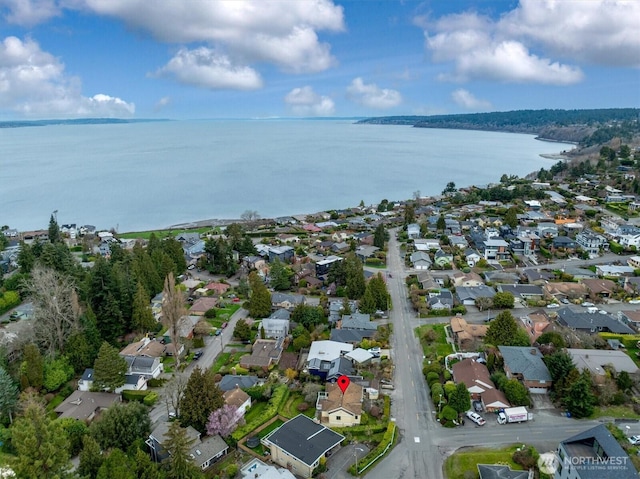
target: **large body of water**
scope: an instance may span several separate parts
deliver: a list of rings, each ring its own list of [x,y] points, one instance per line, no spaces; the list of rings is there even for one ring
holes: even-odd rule
[[[530,135],[488,132],[426,129],[403,126],[359,125],[347,120],[289,120],[231,121],[213,120],[91,125],[73,125],[0,129],[0,224],[23,230],[46,228],[51,214],[56,209],[59,223],[93,224],[100,228],[115,228],[122,231],[160,228],[175,224],[212,218],[238,218],[245,210],[255,210],[264,218],[355,206],[362,200],[367,204],[377,204],[381,199],[408,200],[418,190],[424,195],[439,194],[450,180],[458,186],[481,185],[497,181],[503,173],[523,176],[542,167],[550,167],[555,161],[542,158],[541,153],[556,153],[571,146],[537,141]]]

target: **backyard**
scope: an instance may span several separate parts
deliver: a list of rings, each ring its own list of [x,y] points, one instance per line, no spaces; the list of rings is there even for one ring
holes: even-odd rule
[[[425,359],[430,360],[438,360],[438,359],[454,352],[452,347],[446,340],[446,334],[445,329],[448,324],[444,324],[424,325],[416,328],[415,332],[419,339],[423,348]]]
[[[503,449],[464,448],[455,453],[447,458],[444,465],[445,476],[449,479],[467,479],[470,477],[479,477],[477,470],[477,464],[499,464],[508,465],[515,470],[522,470],[522,468],[513,461],[512,457],[518,446],[511,446]],[[473,470],[474,476],[467,475]]]

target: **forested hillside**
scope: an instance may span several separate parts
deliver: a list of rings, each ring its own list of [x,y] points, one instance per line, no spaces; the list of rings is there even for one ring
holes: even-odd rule
[[[632,108],[615,108],[609,109],[575,110],[520,110],[516,111],[450,115],[381,117],[362,120],[358,123],[370,124],[410,125],[421,128],[436,128],[481,130],[536,134],[541,139],[576,142],[584,146],[605,143],[614,137],[629,138],[640,132],[640,125],[639,121],[640,109]]]

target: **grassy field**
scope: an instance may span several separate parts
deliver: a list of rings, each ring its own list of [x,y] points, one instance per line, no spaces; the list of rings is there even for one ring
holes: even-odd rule
[[[620,406],[604,406],[596,407],[592,416],[590,416],[591,419],[595,419],[603,417],[624,418],[636,419],[640,419],[640,415],[635,413],[631,407],[622,405]]]
[[[280,414],[288,418],[292,418],[302,413],[297,409],[298,405],[304,402],[304,399],[302,395],[298,393],[293,393],[288,399],[285,404],[281,409]],[[306,411],[302,412],[303,414],[311,418],[315,417],[315,409],[314,405],[309,405],[309,407]]]
[[[175,236],[182,233],[198,233],[202,234],[213,230],[213,228],[209,227],[200,227],[202,228],[188,229],[174,229],[145,231],[137,232],[133,232],[119,233],[118,237],[122,239],[136,239],[140,238],[148,240],[153,232],[157,237],[162,238],[170,236]]]
[[[523,470],[520,466],[514,463],[511,458],[513,454],[516,450],[517,446],[513,446],[501,449],[491,449],[475,448],[461,451],[455,453],[446,459],[444,466],[445,476],[449,479],[465,479],[468,477],[465,473],[469,471],[476,473],[474,477],[478,478],[477,467],[478,464],[504,464],[508,465],[515,470]]]
[[[435,358],[453,353],[453,349],[451,345],[446,342],[445,324],[423,325],[415,330],[416,334],[420,339],[425,356]],[[427,342],[422,339],[429,330],[435,331],[435,340],[430,343]]]

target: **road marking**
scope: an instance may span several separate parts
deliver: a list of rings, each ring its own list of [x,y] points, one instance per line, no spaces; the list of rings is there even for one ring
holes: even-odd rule
[[[416,443],[420,443],[420,437],[414,437],[414,442]]]

